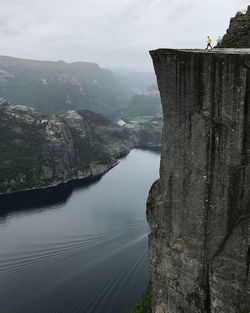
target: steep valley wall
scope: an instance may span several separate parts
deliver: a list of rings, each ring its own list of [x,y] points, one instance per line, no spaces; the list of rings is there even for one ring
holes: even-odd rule
[[[29,107],[12,104],[4,99],[0,99],[0,196],[6,194],[23,191],[53,187],[70,181],[96,177],[102,175],[118,163],[118,158],[127,154],[135,147],[159,148],[161,144],[162,119],[154,119],[148,122],[135,125],[129,125],[121,126],[102,115],[88,110],[69,111],[61,115],[50,115],[46,116]]]
[[[250,51],[241,49],[236,50],[230,49],[208,51],[160,49],[151,52],[162,101],[164,120],[160,177],[151,188],[147,204],[147,218],[150,226],[149,241],[150,273],[153,290],[152,313],[223,313],[236,313],[250,306],[250,132]]]

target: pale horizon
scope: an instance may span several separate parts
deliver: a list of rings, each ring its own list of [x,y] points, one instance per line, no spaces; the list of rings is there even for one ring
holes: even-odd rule
[[[237,11],[246,9],[249,4],[247,0],[223,0],[219,2],[213,0],[208,3],[199,0],[189,0],[184,2],[180,0],[120,0],[118,4],[115,0],[77,0],[73,2],[68,0],[46,0],[42,2],[27,0],[2,0],[0,6],[0,35],[1,43],[0,55],[37,60],[75,62],[79,61],[96,63],[102,68],[109,68],[136,69],[140,71],[153,71],[152,62],[148,51],[160,48],[205,48],[207,35],[212,38],[212,45],[216,44],[217,39],[225,33],[229,25],[230,18],[234,16]]]

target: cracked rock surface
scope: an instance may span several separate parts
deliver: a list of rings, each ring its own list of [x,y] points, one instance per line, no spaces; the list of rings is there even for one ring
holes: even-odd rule
[[[153,288],[152,313],[223,313],[235,313],[241,307],[250,307],[250,167],[250,50],[242,49],[224,49],[209,51],[160,49],[151,52],[162,101],[164,119],[160,173],[160,179],[154,183],[150,191],[147,203],[147,218],[150,226],[149,239],[150,274]]]

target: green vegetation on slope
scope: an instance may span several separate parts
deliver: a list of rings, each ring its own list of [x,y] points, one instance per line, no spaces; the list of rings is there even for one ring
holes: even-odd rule
[[[241,305],[237,311],[236,313],[250,313],[250,307],[246,305]]]
[[[103,159],[103,157],[98,149],[91,145],[91,144],[88,139],[89,138],[82,138],[76,130],[72,128],[70,128],[71,136],[72,134],[74,153],[75,151],[75,165],[77,168],[86,169],[89,167],[90,163],[98,160],[99,161]]]
[[[116,164],[116,158],[129,152],[134,143],[133,137],[128,130],[109,120],[101,114],[86,110],[70,111],[60,116],[45,116],[40,114],[33,109],[23,106],[16,106],[0,98],[0,193],[14,192],[29,189],[46,187],[59,184],[74,179],[88,177],[88,176],[101,174]]]
[[[134,121],[138,123],[145,123],[153,119],[153,116],[129,116],[125,118],[126,120],[130,122]]]
[[[41,152],[43,141],[43,139],[38,130],[33,125],[18,123],[15,118],[11,119],[2,112],[1,113],[0,149],[0,182],[7,181],[5,185],[0,184],[0,193],[6,190],[13,185],[15,185],[21,189],[24,187],[30,188],[39,183],[39,181],[42,169],[41,158]],[[6,179],[10,176],[10,180]]]
[[[246,13],[241,12],[237,12],[234,18],[231,18],[229,27],[226,34],[221,38],[218,40],[216,48],[246,48],[250,47],[250,40],[249,36],[250,28],[250,10],[249,7]]]
[[[151,313],[151,302],[152,288],[150,285],[147,290],[142,296],[138,303],[136,304],[132,310],[127,313]]]
[[[111,71],[101,69],[97,64],[85,62],[66,63],[62,61],[58,62],[40,61],[27,60],[0,56],[0,97],[8,100],[13,103],[33,107],[44,113],[60,113],[74,109],[88,109],[108,115],[113,115],[118,114],[127,104],[129,100],[128,91],[120,84]]]
[[[78,131],[70,126],[69,128],[73,141],[73,146],[75,154],[75,167],[80,168],[87,169],[92,162],[100,162],[107,163],[111,162],[110,156],[108,156],[106,151],[104,151],[103,146],[104,143],[98,131],[99,127],[104,128],[104,132],[108,132],[109,128],[113,122],[109,120],[104,116],[100,114],[97,114],[88,110],[80,110],[76,112],[83,118],[85,122],[88,126],[88,132],[86,137],[82,138]],[[114,134],[112,131],[112,137]]]

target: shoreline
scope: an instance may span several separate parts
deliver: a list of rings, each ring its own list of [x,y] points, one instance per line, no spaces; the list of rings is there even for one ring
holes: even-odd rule
[[[94,170],[90,169],[86,171],[91,172],[86,176],[84,176],[76,178],[72,178],[68,180],[44,186],[39,187],[39,186],[27,189],[20,190],[11,192],[1,193],[0,194],[0,200],[1,200],[5,197],[21,194],[33,192],[39,192],[51,190],[55,190],[55,188],[59,188],[64,186],[68,184],[75,184],[79,183],[92,182],[106,174],[109,171],[116,166],[119,165],[119,159],[121,159],[126,156],[134,149],[148,150],[150,151],[161,152],[161,147],[159,146],[147,146],[149,147],[141,146],[134,146],[128,153],[124,154],[123,153],[116,158],[114,163],[110,165],[107,165],[106,169],[103,171],[93,175],[93,171]]]
[[[115,162],[109,166],[107,165],[106,169],[103,171],[96,174],[92,173],[91,169],[88,170],[89,174],[85,176],[73,178],[73,176],[71,179],[48,185],[44,186],[37,186],[32,188],[22,189],[22,190],[0,193],[0,200],[1,200],[5,197],[21,194],[39,191],[42,192],[42,191],[55,190],[53,189],[58,188],[68,185],[66,184],[82,183],[94,180],[99,178],[105,174],[114,167],[118,165],[120,161],[116,160],[116,162]],[[123,155],[119,158],[119,159],[123,157]]]

